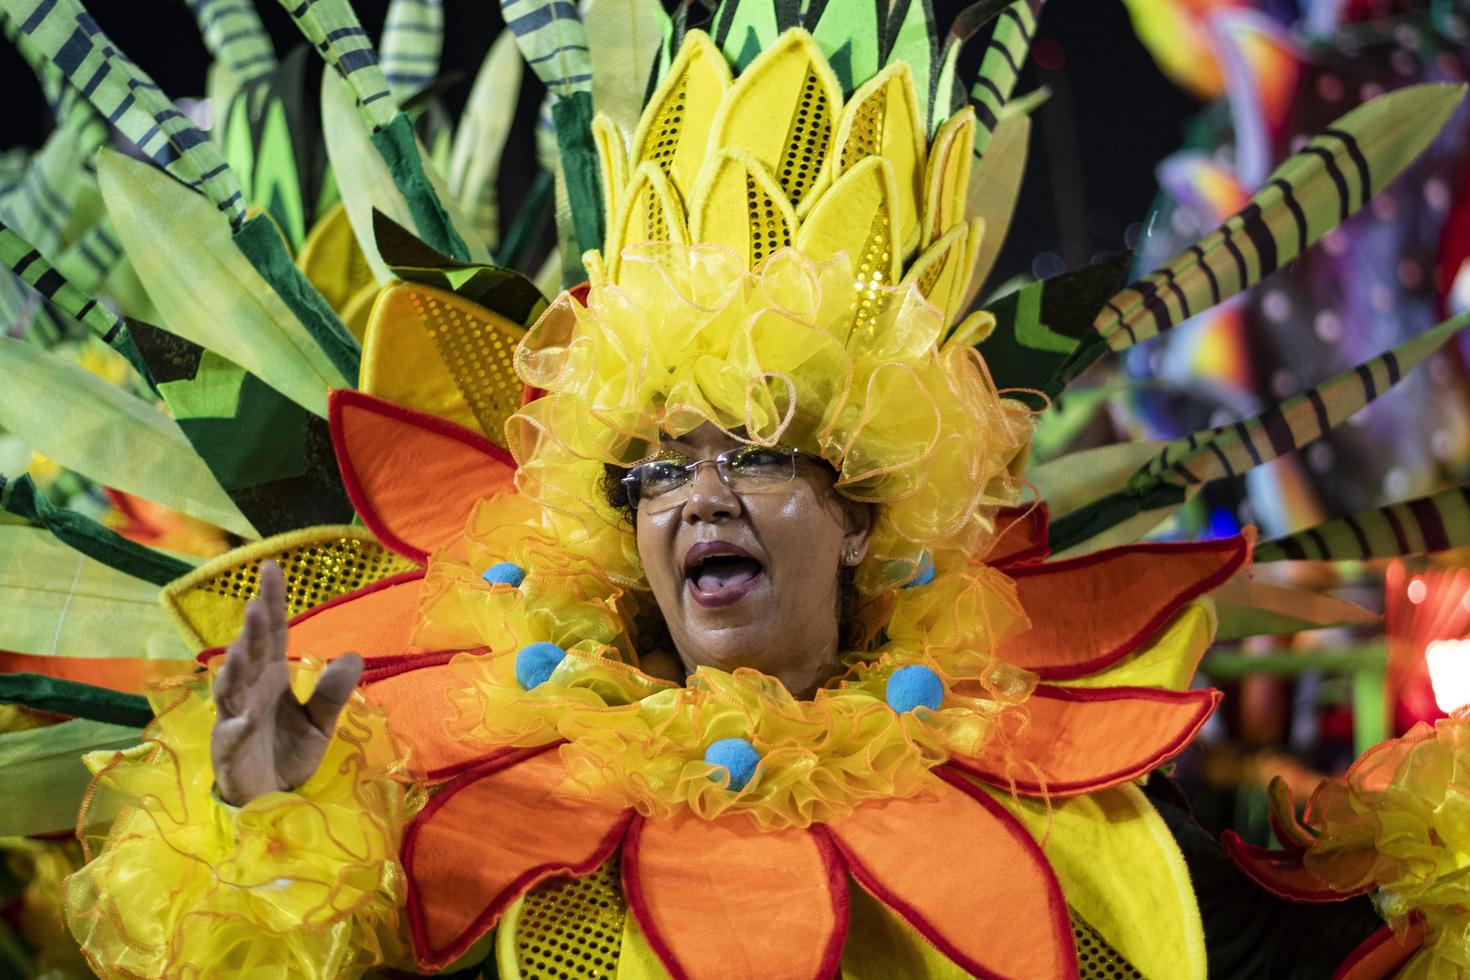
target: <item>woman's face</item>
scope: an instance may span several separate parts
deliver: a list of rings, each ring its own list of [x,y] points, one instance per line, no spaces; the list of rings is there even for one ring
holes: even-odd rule
[[[838,647],[839,567],[859,563],[866,549],[869,526],[868,508],[845,501],[833,491],[834,474],[818,461],[799,458],[795,480],[738,494],[721,481],[714,465],[700,466],[693,480],[678,493],[678,503],[640,506],[636,516],[637,545],[647,578],[686,669],[705,664],[728,671],[747,666],[779,678],[794,695],[805,698],[836,672]],[[693,460],[708,460],[743,445],[710,423],[678,439],[665,439],[663,448]]]

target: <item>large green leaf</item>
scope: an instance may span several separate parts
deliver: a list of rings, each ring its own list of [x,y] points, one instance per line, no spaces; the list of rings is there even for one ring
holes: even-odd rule
[[[496,181],[502,157],[514,118],[521,87],[524,65],[512,34],[504,30],[493,43],[478,73],[454,137],[449,165],[446,174],[449,193],[464,208],[474,236],[493,251],[500,245],[500,222]]]
[[[107,150],[98,159],[99,181],[116,229],[137,273],[162,316],[163,327],[233,361],[313,413],[325,417],[327,388],[352,386],[355,380],[344,377],[278,294],[233,243],[229,226],[207,201],[152,168]]]
[[[161,503],[239,534],[255,538],[256,530],[234,505],[174,421],[149,404],[76,365],[16,340],[0,337],[0,364],[6,383],[0,386],[0,427],[17,435],[35,450],[105,486]]]
[[[0,649],[31,655],[82,658],[126,657],[185,661],[192,653],[181,641],[159,599],[159,587],[111,568],[61,544],[44,529],[13,525],[0,525],[0,608],[7,611],[0,619]]]
[[[657,0],[591,0],[582,14],[592,73],[592,96],[595,109],[614,121],[629,141],[636,128],[649,87],[649,80],[662,42],[664,13]]]
[[[81,756],[94,751],[119,751],[140,743],[142,732],[137,728],[76,719],[47,727],[0,734],[0,786],[5,786],[5,805],[0,808],[0,837],[33,835],[74,829],[92,777]]]

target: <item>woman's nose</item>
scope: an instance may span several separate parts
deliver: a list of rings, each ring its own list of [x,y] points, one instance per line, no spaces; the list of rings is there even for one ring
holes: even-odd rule
[[[736,517],[741,513],[741,503],[739,497],[721,478],[713,461],[705,461],[709,465],[699,465],[690,483],[688,500],[684,506],[685,520],[708,522]]]

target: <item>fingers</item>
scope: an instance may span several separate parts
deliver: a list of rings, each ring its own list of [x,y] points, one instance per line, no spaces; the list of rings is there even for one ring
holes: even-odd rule
[[[311,696],[304,706],[308,718],[317,729],[328,736],[332,732],[339,714],[352,694],[364,669],[364,661],[357,653],[349,653],[331,662],[322,673]]]
[[[272,660],[284,657],[287,646],[286,590],[283,571],[276,562],[267,560],[261,563],[259,571],[260,588],[259,599],[266,609],[266,640],[272,647]]]
[[[244,712],[250,687],[260,675],[262,658],[260,639],[265,626],[264,611],[253,599],[246,607],[242,627],[235,640],[226,648],[224,665],[215,679],[214,691],[217,707],[222,715],[231,716]]]

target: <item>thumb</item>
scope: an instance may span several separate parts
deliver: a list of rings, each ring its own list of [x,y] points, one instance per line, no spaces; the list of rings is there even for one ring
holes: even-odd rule
[[[325,668],[304,708],[311,723],[323,733],[330,737],[338,716],[353,692],[364,669],[364,662],[359,654],[349,653],[334,660]]]

